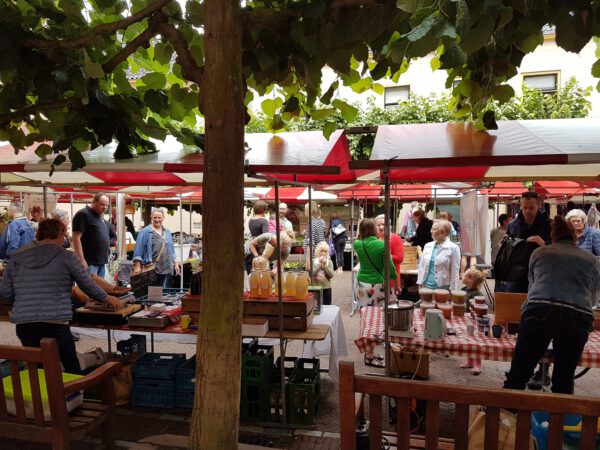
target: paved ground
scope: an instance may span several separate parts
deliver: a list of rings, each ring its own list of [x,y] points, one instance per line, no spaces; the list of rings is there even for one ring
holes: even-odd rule
[[[296,429],[268,428],[243,425],[240,430],[240,442],[251,445],[290,449],[307,449],[326,450],[339,448],[338,386],[325,373],[322,377],[322,397],[321,412],[315,428],[310,430]],[[178,409],[166,411],[162,410],[128,407],[121,407],[118,412],[119,416],[117,433],[118,447],[141,449],[165,449],[186,448],[186,438],[189,428],[189,410]],[[500,387],[510,364],[484,361],[484,372],[478,376],[472,376],[468,370],[460,369],[461,358],[432,354],[430,368],[431,381],[465,385]],[[358,314],[350,318],[351,304],[350,273],[337,274],[333,281],[333,302],[341,308],[346,334],[349,344],[349,356],[342,359],[354,361],[357,373],[384,371],[364,366],[362,358],[352,340],[358,336],[359,324]],[[600,396],[596,381],[600,374],[600,370],[594,369],[576,382],[576,393],[580,395]],[[184,352],[189,355],[194,353],[194,345],[169,342],[156,342],[156,352]],[[77,346],[80,352],[98,346],[107,349],[106,340],[83,335]],[[0,342],[18,344],[12,324],[0,323]],[[451,411],[447,411],[443,416],[441,435],[452,436]],[[2,449],[19,449],[40,448],[14,443],[3,442]],[[293,342],[288,347],[288,355],[301,353],[301,342]],[[78,449],[94,448],[97,441],[84,442]],[[322,358],[321,367],[328,367],[327,358]]]

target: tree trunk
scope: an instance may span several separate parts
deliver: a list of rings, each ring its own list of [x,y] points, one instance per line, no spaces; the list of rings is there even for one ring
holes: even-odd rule
[[[200,309],[200,320],[197,346],[196,391],[190,431],[190,448],[235,450],[238,446],[240,388],[240,362],[243,278],[243,195],[244,161],[243,155],[244,125],[243,85],[241,67],[240,0],[205,0],[205,70],[201,92],[201,107],[205,117],[206,146],[203,201],[204,205],[203,246],[205,261],[203,276],[203,298]]]

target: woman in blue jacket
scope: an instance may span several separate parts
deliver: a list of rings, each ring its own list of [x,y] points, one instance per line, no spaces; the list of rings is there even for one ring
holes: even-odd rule
[[[164,288],[167,287],[169,276],[173,274],[179,275],[180,269],[176,257],[171,232],[162,225],[164,218],[164,213],[162,209],[153,209],[151,216],[151,224],[139,232],[136,242],[133,259],[134,263],[133,275],[140,273],[143,265],[154,263],[157,276],[156,284]]]

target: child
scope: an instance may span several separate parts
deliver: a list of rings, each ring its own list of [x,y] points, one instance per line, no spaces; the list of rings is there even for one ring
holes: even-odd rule
[[[313,274],[316,285],[322,286],[323,298],[323,305],[331,305],[332,299],[332,293],[330,281],[334,275],[333,264],[329,255],[330,251],[328,242],[322,241],[317,244],[315,251],[315,258],[313,262]]]
[[[484,295],[479,289],[484,281],[484,273],[474,268],[470,268],[463,273],[462,280],[465,285],[466,294],[465,299],[466,307],[469,308],[470,302],[475,296],[482,296]],[[478,375],[482,372],[481,359],[469,358],[459,367],[464,368],[471,368],[471,372],[475,375]]]

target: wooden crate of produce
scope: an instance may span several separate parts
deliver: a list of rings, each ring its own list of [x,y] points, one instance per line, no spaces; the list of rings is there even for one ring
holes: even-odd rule
[[[401,262],[400,270],[413,270],[417,269],[418,255],[418,248],[411,246],[404,246],[404,258],[402,264]]]

